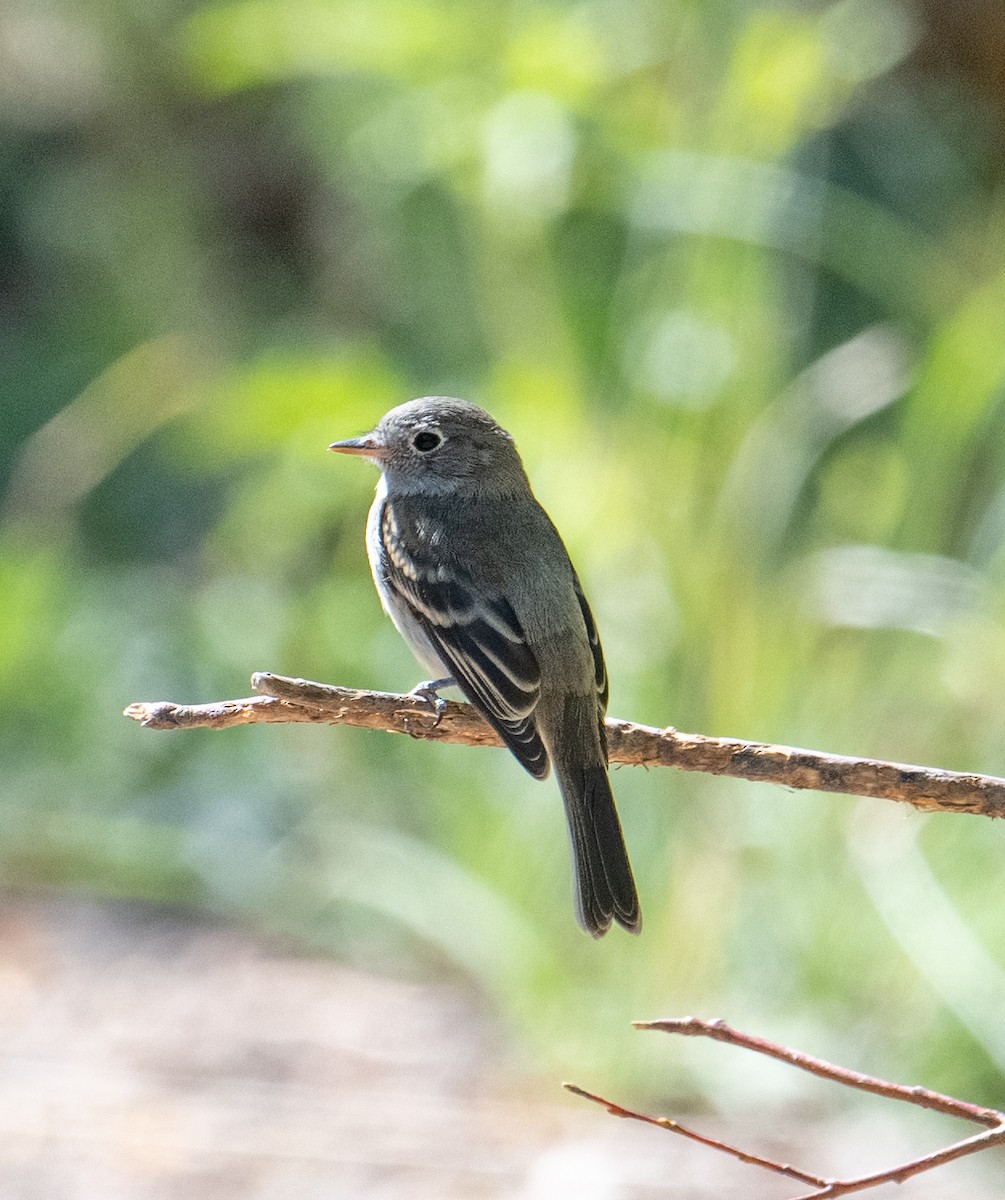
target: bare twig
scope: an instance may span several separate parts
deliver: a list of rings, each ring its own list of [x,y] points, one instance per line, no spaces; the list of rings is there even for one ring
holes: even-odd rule
[[[826,753],[728,738],[714,738],[609,719],[607,727],[611,763],[669,767],[777,784],[791,788],[854,794],[908,803],[921,810],[960,812],[996,817],[1005,816],[1005,779]],[[422,697],[344,688],[260,672],[251,677],[256,696],[201,705],[183,705],[170,702],[133,703],[124,710],[126,716],[154,729],[204,728],[219,729],[254,723],[304,722],[342,724],[467,745],[500,746],[500,740],[469,704],[447,703],[438,722],[432,706]]]
[[[721,1020],[706,1021],[692,1016],[633,1023],[635,1028],[716,1040],[780,1060],[822,1078],[832,1080],[853,1088],[912,1104],[948,1115],[969,1120],[994,1128],[1002,1123],[1002,1114],[996,1110],[972,1105],[961,1100],[919,1087],[892,1083],[836,1065],[812,1056],[735,1029]]]
[[[706,1021],[689,1017],[636,1023],[636,1028],[657,1030],[689,1036],[703,1036],[772,1057],[818,1076],[853,1088],[983,1124],[985,1131],[954,1143],[938,1151],[869,1175],[833,1180],[752,1153],[684,1127],[673,1119],[640,1113],[568,1082],[562,1086],[571,1092],[606,1108],[611,1114],[649,1124],[683,1136],[752,1165],[810,1184],[814,1190],[803,1194],[796,1200],[821,1200],[869,1190],[887,1183],[901,1183],[915,1176],[968,1155],[1005,1144],[1005,1113],[917,1087],[895,1084],[851,1070],[737,1030],[720,1020]]]
[[[787,1164],[780,1164],[773,1160],[750,1153],[720,1140],[699,1133],[670,1118],[652,1116],[627,1108],[567,1081],[562,1086],[571,1093],[605,1107],[611,1115],[639,1121],[672,1132],[733,1157],[745,1163],[761,1167],[818,1187],[826,1187],[827,1179],[804,1172]]]

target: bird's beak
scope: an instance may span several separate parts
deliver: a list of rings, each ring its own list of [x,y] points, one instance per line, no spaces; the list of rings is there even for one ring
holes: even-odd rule
[[[335,442],[329,445],[329,450],[341,453],[364,457],[376,462],[383,460],[387,455],[387,448],[379,442],[374,434],[370,433],[361,437]]]

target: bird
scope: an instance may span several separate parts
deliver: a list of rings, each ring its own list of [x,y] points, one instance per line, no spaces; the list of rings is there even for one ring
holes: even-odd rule
[[[534,495],[513,438],[481,407],[453,397],[431,396],[409,401],[388,411],[369,434],[331,443],[329,450],[366,459],[382,471],[367,522],[366,545],[374,581],[383,607],[421,665],[437,677],[414,689],[442,705],[438,690],[455,685],[496,732],[521,765],[536,779],[545,779],[553,765],[564,803],[572,851],[575,911],[580,926],[595,938],[606,933],[614,921],[633,934],[642,930],[639,900],[608,775],[608,755],[604,722],[608,700],[608,676],[595,621],[561,536]]]

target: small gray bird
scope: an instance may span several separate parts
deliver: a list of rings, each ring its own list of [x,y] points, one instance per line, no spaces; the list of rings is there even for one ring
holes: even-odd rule
[[[604,719],[608,697],[606,668],[593,617],[560,535],[534,496],[512,438],[484,410],[455,398],[433,397],[414,400],[388,411],[371,434],[331,444],[330,450],[368,458],[382,473],[367,524],[368,556],[381,603],[421,664],[439,678],[415,690],[433,694],[440,688],[456,684],[532,776],[543,780],[553,762],[567,814],[574,860],[576,914],[582,928],[597,938],[615,921],[634,934],[642,928],[639,902],[608,777]]]

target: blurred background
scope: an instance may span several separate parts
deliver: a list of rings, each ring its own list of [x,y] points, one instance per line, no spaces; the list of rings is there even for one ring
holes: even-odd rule
[[[118,715],[135,700],[205,701],[245,695],[252,670],[405,691],[420,673],[375,599],[362,534],[376,473],[324,450],[414,395],[445,393],[481,402],[514,434],[539,497],[562,531],[598,618],[612,679],[611,715],[652,724],[1005,776],[1005,10],[995,1],[584,0],[483,5],[470,0],[7,1],[0,13],[0,882],[2,1196],[454,1195],[445,1173],[348,1175],[315,1144],[265,1145],[253,1120],[239,1155],[193,1127],[195,1096],[226,1081],[218,1120],[255,1095],[264,1114],[319,1109],[334,1129],[379,1061],[388,1072],[423,1043],[432,1063],[352,1112],[350,1144],[390,1137],[400,1166],[420,1115],[473,1164],[456,1195],[560,1196],[571,1177],[581,1198],[656,1194],[628,1175],[651,1153],[668,1196],[724,1195],[720,1163],[686,1183],[682,1147],[561,1098],[560,1078],[677,1115],[696,1109],[754,1150],[769,1130],[804,1167],[858,1172],[937,1145],[960,1132],[758,1066],[732,1051],[633,1032],[630,1021],[696,1012],[884,1076],[1004,1106],[1005,829],[976,817],[925,817],[892,805],[628,767],[613,776],[647,921],[642,938],[585,939],[573,921],[565,828],[555,784],[537,785],[505,754],[313,726],[154,734]],[[500,1164],[487,1149],[501,1122],[459,1137],[455,1117],[490,1094],[541,1144]],[[911,1185],[912,1196],[977,1195],[1002,1161],[962,1164]],[[349,1027],[365,1031],[350,1073],[310,1049]],[[585,1140],[554,1159],[542,1113]],[[806,1163],[803,1148],[833,1119],[833,1157]],[[441,1121],[414,1098],[445,1071]],[[905,1143],[886,1155],[869,1144],[885,1120]]]

